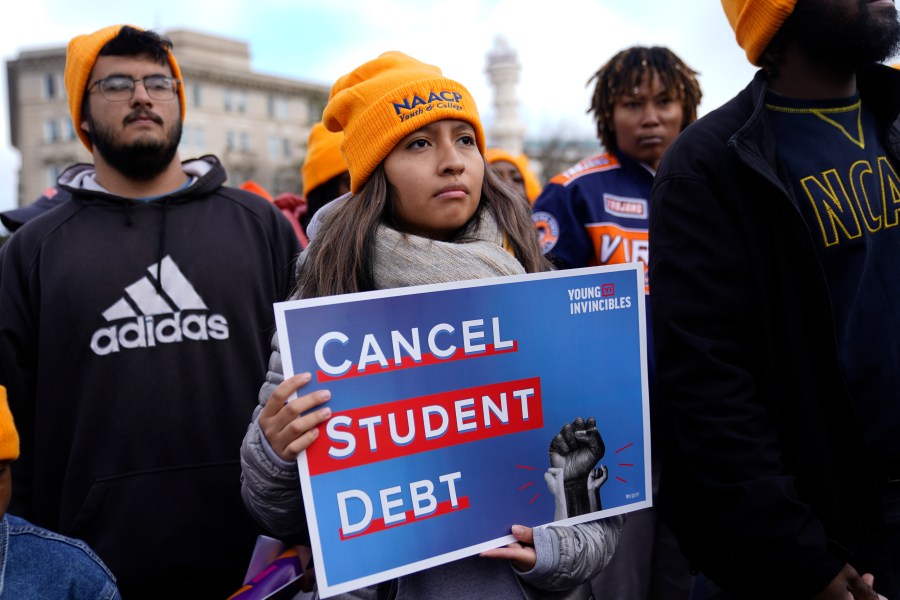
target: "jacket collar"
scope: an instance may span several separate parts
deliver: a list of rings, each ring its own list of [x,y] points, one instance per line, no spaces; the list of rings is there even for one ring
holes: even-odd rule
[[[759,70],[746,88],[731,101],[742,113],[749,116],[727,141],[727,145],[737,153],[741,160],[793,199],[778,176],[779,167],[777,158],[775,136],[765,112],[765,101],[768,83],[765,71]],[[888,151],[895,160],[900,156],[900,91],[900,71],[880,64],[873,64],[860,70],[857,75],[857,84],[862,100],[885,128],[885,144]]]
[[[874,64],[863,68],[857,73],[857,84],[861,99],[886,129],[885,143],[893,157],[900,157],[900,94],[900,71],[880,64]],[[735,132],[728,141],[728,145],[736,149],[740,154],[744,151],[754,154],[774,169],[776,162],[774,135],[765,116],[765,99],[768,88],[767,76],[763,70],[758,70],[750,84],[733,100],[740,104],[744,114],[750,115],[742,127]]]
[[[193,180],[190,185],[148,202],[167,202],[176,203],[207,195],[224,184],[227,176],[218,158],[212,155],[206,155],[200,158],[182,161],[183,171]],[[89,199],[94,202],[105,201],[117,204],[125,203],[136,204],[143,204],[148,201],[124,198],[96,189],[90,185],[85,185],[85,181],[93,179],[96,170],[92,164],[81,163],[69,167],[60,176],[58,182],[59,187],[69,192],[75,200]]]
[[[900,157],[900,73],[897,69],[880,64],[873,64],[861,70],[858,74],[858,85],[862,99],[875,115],[879,122],[883,123],[886,129],[885,144],[894,159]]]
[[[776,150],[775,136],[765,115],[765,98],[768,87],[767,77],[765,71],[759,70],[746,88],[730,102],[738,106],[741,114],[750,115],[737,131],[728,138],[727,145],[735,151],[741,160],[764,177],[790,197],[784,185],[777,175],[778,165]]]

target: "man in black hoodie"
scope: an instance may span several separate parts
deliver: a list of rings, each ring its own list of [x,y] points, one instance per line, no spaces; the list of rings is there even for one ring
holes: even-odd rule
[[[181,74],[167,39],[129,26],[114,26],[73,39],[68,45],[65,81],[75,131],[93,155],[94,165],[74,165],[61,174],[58,185],[71,199],[23,226],[5,245],[0,280],[0,386],[5,384],[22,439],[22,457],[13,470],[15,512],[43,527],[86,540],[117,576],[124,598],[224,598],[240,587],[257,533],[241,502],[238,452],[266,365],[274,322],[271,304],[287,297],[298,244],[289,224],[267,201],[223,185],[227,174],[212,155],[181,163],[177,152],[185,106]]]
[[[735,598],[783,597],[827,599],[900,597],[900,229],[900,119],[900,72],[878,63],[897,52],[900,34],[897,11],[892,0],[721,0],[727,16],[750,61],[762,67],[746,90],[684,131],[665,156],[655,182],[649,232],[653,247],[650,263],[659,391],[668,409],[671,439],[666,458],[674,468],[663,474],[660,505],[692,563]]]

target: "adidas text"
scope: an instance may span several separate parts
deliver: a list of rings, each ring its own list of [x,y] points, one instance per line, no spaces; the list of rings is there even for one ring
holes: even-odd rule
[[[125,349],[144,348],[187,340],[201,341],[206,340],[226,340],[229,336],[228,322],[223,315],[217,314],[176,312],[163,318],[158,315],[148,315],[122,321],[118,324],[98,329],[93,335],[91,341],[91,349],[98,355],[105,355]]]

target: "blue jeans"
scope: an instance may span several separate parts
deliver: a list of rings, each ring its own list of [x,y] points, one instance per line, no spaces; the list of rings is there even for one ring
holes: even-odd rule
[[[36,526],[23,519],[7,514],[0,521],[0,597],[24,600],[66,599],[73,600],[122,600],[113,575],[91,549],[82,541],[69,538]]]

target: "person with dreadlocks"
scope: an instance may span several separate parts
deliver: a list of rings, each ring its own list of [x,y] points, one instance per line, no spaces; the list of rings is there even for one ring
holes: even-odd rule
[[[702,94],[695,72],[668,48],[635,46],[619,51],[588,80],[595,84],[590,108],[604,152],[585,159],[552,178],[534,204],[532,216],[544,252],[559,269],[640,261],[647,265],[649,257],[648,228],[651,191],[656,171],[665,153],[680,132],[697,118],[697,110]],[[598,599],[688,598],[692,582],[688,567],[670,533],[659,520],[653,508],[629,514],[618,549],[609,566],[594,581],[594,592]],[[648,344],[652,425],[660,419],[653,401],[652,343]],[[659,479],[660,461],[656,455],[652,460],[654,491]]]
[[[701,93],[695,72],[668,48],[636,46],[620,51],[598,70],[588,82],[596,81],[589,113],[593,113],[604,152],[585,159],[552,178],[535,202],[532,217],[539,234],[544,253],[561,269],[628,262],[639,260],[646,264],[648,256],[647,227],[650,193],[655,171],[667,149],[681,130],[696,119]]]

